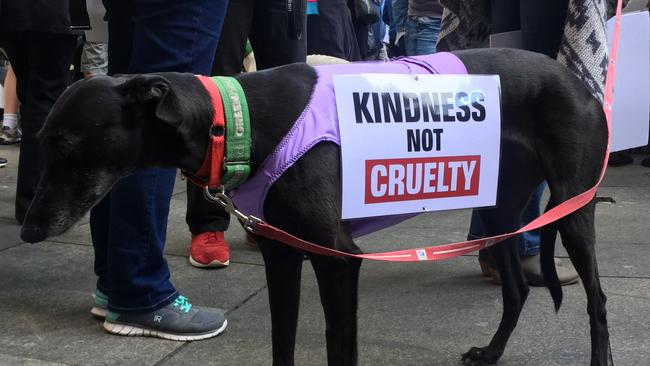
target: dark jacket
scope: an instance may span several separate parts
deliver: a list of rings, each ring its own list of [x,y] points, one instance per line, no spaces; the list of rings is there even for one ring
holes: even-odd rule
[[[66,34],[71,33],[71,29],[88,29],[89,23],[85,0],[0,0],[0,26],[4,32],[14,32],[35,31],[53,33],[61,33]]]

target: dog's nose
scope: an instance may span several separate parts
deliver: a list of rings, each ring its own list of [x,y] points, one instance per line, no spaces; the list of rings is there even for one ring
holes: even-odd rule
[[[31,243],[35,243],[43,241],[46,237],[45,232],[38,227],[29,225],[29,226],[24,225],[21,230],[20,236],[22,240]]]

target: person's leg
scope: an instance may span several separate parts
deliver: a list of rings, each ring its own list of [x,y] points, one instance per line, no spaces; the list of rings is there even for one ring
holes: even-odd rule
[[[522,214],[521,222],[522,226],[526,225],[535,219],[540,216],[540,210],[541,200],[546,184],[545,182],[542,182],[532,195]],[[520,246],[519,244],[520,254],[522,257],[535,256],[539,254],[540,248],[540,229],[534,230],[523,233],[520,237]]]
[[[520,23],[519,25],[520,15],[519,0],[491,0],[491,33],[495,34],[498,33],[513,31],[520,29]],[[500,284],[500,279],[494,265],[494,261],[490,257],[487,249],[479,251],[479,262],[483,275],[492,277],[494,283]],[[473,211],[468,236],[468,240],[485,237],[477,211]]]
[[[109,333],[152,336],[175,340],[197,340],[215,336],[225,329],[227,323],[222,311],[191,305],[185,297],[179,295],[169,280],[169,270],[163,254],[167,228],[167,218],[176,173],[176,169],[145,169],[121,180],[114,186],[108,199],[95,208],[91,222],[97,258],[95,269],[99,276],[98,289],[106,289],[108,297],[108,311],[104,327]],[[109,72],[141,73],[163,71],[191,72],[205,74],[209,72],[225,9],[225,1],[197,0],[180,3],[171,0],[152,3],[148,1],[134,1],[130,9],[125,2],[118,2],[116,7],[111,6],[112,1],[104,1],[109,15]],[[132,38],[128,30],[130,14],[133,20]],[[104,268],[100,258],[104,254],[106,259]],[[108,214],[101,210],[108,207]],[[120,71],[116,66],[125,68]]]
[[[351,13],[346,0],[331,0],[318,3],[318,14],[312,15],[308,15],[307,26],[307,39],[308,55],[321,54],[341,58],[350,61],[359,61],[361,58],[357,41]]]
[[[522,34],[522,41],[524,49],[545,54],[554,59],[556,58],[562,38],[568,6],[568,0],[547,0],[543,1],[533,0],[521,0],[520,18]]]
[[[104,219],[108,220],[107,288],[103,286],[98,288],[109,296],[109,310],[120,312],[135,311],[151,311],[171,303],[177,296],[176,290],[171,283],[169,270],[163,255],[163,250],[166,237],[167,217],[176,171],[172,169],[147,169],[120,180],[113,188],[110,197],[110,215]]]
[[[441,18],[421,17],[416,17],[412,16],[407,18],[407,30],[405,36],[406,55],[410,56],[432,54],[436,52],[436,46],[441,23]]]
[[[544,286],[545,284],[541,270],[540,258],[539,258],[541,239],[541,232],[539,229],[526,232],[521,235],[519,239],[519,249],[523,271],[529,284],[533,286]],[[532,195],[523,212],[522,211],[521,226],[524,226],[540,216],[540,211],[541,199],[547,183],[542,182]],[[572,266],[556,258],[555,261],[557,275],[561,285],[566,285],[576,283],[578,279],[578,274]]]
[[[123,312],[160,308],[175,300],[176,291],[169,281],[169,271],[162,254],[167,226],[167,217],[176,171],[172,169],[147,169],[124,179],[116,184],[111,193],[108,244],[109,308]],[[194,1],[181,3],[170,1],[163,3],[135,2],[132,41],[128,39],[126,28],[115,29],[125,17],[112,13],[109,5],[109,72],[120,72],[110,62],[114,59],[124,67],[128,52],[115,54],[116,47],[131,48],[131,58],[126,71],[130,73],[165,71],[191,72],[202,74],[209,73],[216,46],[225,8],[225,1]]]
[[[563,35],[568,5],[568,0],[551,0],[547,1],[521,0],[520,17],[523,48],[532,51],[544,54],[554,59],[556,58]],[[520,253],[522,257],[522,265],[527,278],[530,284],[540,286],[544,285],[538,257],[541,237],[538,231],[525,233],[520,240]],[[539,216],[541,199],[545,184],[541,184],[530,200],[522,216],[522,226],[528,223]],[[575,283],[578,278],[578,274],[572,266],[556,259],[556,268],[558,276],[562,285]]]
[[[120,3],[123,6],[116,6],[114,1],[105,1],[107,12],[109,39],[107,52],[108,66],[108,74],[127,73],[132,53],[133,22],[131,18],[133,12],[129,2]],[[90,210],[90,227],[93,246],[95,254],[94,271],[97,277],[96,290],[107,296],[112,292],[111,286],[130,288],[130,282],[126,284],[111,284],[108,276],[109,268],[109,248],[113,249],[113,245],[109,246],[109,234],[111,230],[111,217],[112,213],[111,200],[112,193],[110,191],[100,202]],[[98,303],[96,297],[95,306],[90,313],[105,316],[107,302]]]
[[[520,0],[491,0],[491,33],[495,34],[500,33],[514,31],[520,29]]]
[[[9,64],[5,77],[3,87],[3,107],[4,111],[2,123],[2,128],[0,131],[0,144],[11,144],[21,142],[21,133],[18,122],[19,118],[19,103],[16,88],[16,77],[11,66]]]
[[[34,195],[40,176],[44,157],[41,145],[36,139],[36,135],[43,125],[46,117],[54,103],[70,81],[69,67],[72,61],[77,36],[36,32],[26,32],[7,35],[8,41],[5,47],[17,78],[17,91],[20,102],[20,108],[22,120],[22,140],[20,150],[15,208],[15,217],[21,224]]]
[[[288,33],[286,7],[286,0],[256,0],[252,25],[251,36],[251,42],[255,55],[258,70],[261,70],[295,62],[306,62],[306,42],[307,38],[304,34],[301,39],[292,39]],[[303,12],[302,17],[303,29],[306,29],[306,14]],[[303,10],[307,7],[302,6]]]
[[[178,72],[188,72],[207,76],[211,70],[223,22],[227,4],[227,0],[189,0],[181,2],[171,0],[155,1],[136,1],[136,8],[133,53],[129,72],[135,73],[173,71]]]
[[[211,267],[216,268],[228,265],[230,255],[228,245],[225,240],[223,232],[228,228],[230,221],[230,214],[218,205],[206,200],[203,195],[203,190],[188,180],[186,183],[187,187],[187,202],[186,221],[192,236],[189,259],[191,264],[197,267]],[[246,40],[249,34],[253,8],[253,0],[231,0],[228,5],[227,14],[225,18],[210,75],[235,75],[241,72],[244,55]]]
[[[96,75],[106,75],[108,72],[108,65],[107,52],[108,44],[104,42],[84,42],[80,62],[80,70],[86,78]]]
[[[229,76],[239,74],[242,70],[242,65],[245,54],[245,48],[246,40],[250,34],[254,8],[254,0],[230,0],[228,6],[227,15],[224,22],[219,42],[213,64],[211,75],[222,75]]]

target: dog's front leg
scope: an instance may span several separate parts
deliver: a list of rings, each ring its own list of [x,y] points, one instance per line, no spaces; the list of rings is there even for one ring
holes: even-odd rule
[[[326,331],[328,366],[344,366],[357,365],[357,315],[359,270],[361,263],[361,259],[346,259],[318,256],[314,255],[310,257],[318,281],[321,299],[326,321]]]
[[[358,283],[361,260],[354,258],[339,258],[315,255],[309,256],[317,278],[326,324],[326,334],[328,365],[333,366],[344,366],[357,365],[358,358],[357,337],[357,323]],[[339,232],[334,240],[336,249],[351,253],[361,253],[360,249],[355,245],[349,233],[349,228],[343,223],[339,228]]]
[[[294,249],[284,245],[261,237],[257,237],[258,244],[264,258],[270,305],[272,325],[273,366],[294,366],[294,354],[299,305],[301,274],[303,255]]]

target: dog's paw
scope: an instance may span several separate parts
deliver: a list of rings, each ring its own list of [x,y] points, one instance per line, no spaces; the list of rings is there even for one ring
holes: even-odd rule
[[[498,357],[488,350],[488,347],[472,347],[470,350],[462,355],[462,361],[463,365],[472,366],[482,366],[495,365],[498,359]]]

